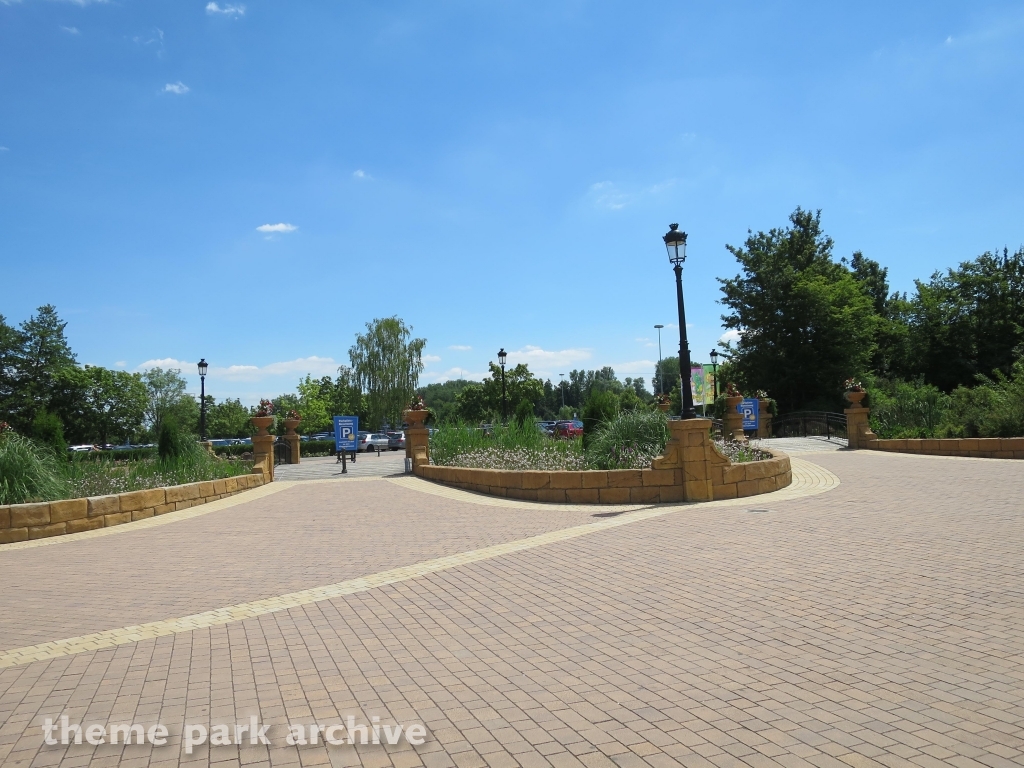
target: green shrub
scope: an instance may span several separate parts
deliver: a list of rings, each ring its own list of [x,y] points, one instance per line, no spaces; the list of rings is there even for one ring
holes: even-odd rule
[[[12,432],[1,432],[0,437],[0,504],[17,504],[35,500],[50,500],[64,498],[67,486],[62,468],[63,457],[59,459],[52,449]]]
[[[162,420],[159,428],[158,441],[158,454],[160,459],[164,461],[184,455],[190,451],[189,445],[195,443],[194,439],[182,432],[176,420],[170,416],[165,416]]]
[[[532,402],[525,398],[520,401],[515,410],[513,417],[515,422],[520,425],[533,425],[535,420],[534,407]]]
[[[430,456],[433,464],[445,466],[469,466],[498,469],[539,468],[556,469],[582,468],[584,464],[580,440],[553,440],[542,433],[531,420],[526,425],[514,421],[507,426],[495,425],[489,433],[463,423],[451,423],[440,426],[430,437]]]
[[[918,382],[880,380],[868,386],[868,404],[871,409],[870,420],[872,430],[882,439],[932,438],[937,435],[941,423],[946,419],[949,406],[949,397],[933,386]]]
[[[1024,359],[1015,362],[1009,377],[996,370],[993,380],[983,376],[978,376],[979,384],[973,388],[959,387],[951,393],[943,429],[944,435],[954,437],[1013,437],[1024,436]]]
[[[595,431],[600,425],[614,420],[618,413],[619,403],[618,397],[613,392],[594,390],[582,408],[583,436],[584,449],[588,448]]]
[[[36,415],[32,423],[32,437],[37,441],[52,448],[55,454],[63,459],[66,455],[68,446],[64,436],[63,423],[57,415],[41,409]]]
[[[594,432],[587,450],[587,457],[591,465],[599,469],[633,469],[649,467],[653,459],[662,453],[669,438],[667,419],[661,411],[639,410],[624,411],[614,418],[599,425]]]

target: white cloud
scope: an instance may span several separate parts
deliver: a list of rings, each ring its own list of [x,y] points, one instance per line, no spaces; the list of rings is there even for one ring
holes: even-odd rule
[[[528,345],[519,350],[508,352],[508,361],[512,366],[522,363],[526,363],[534,374],[540,377],[551,377],[556,376],[558,371],[566,372],[581,362],[590,359],[592,352],[588,349],[578,349],[548,350],[532,345]]]
[[[298,229],[298,227],[289,223],[279,223],[277,224],[267,224],[261,225],[256,228],[257,231],[265,233],[287,233],[292,232]]]
[[[629,204],[630,200],[628,195],[620,191],[614,183],[610,181],[605,181],[592,184],[589,189],[588,195],[591,199],[594,207],[610,210],[619,210],[625,207]]]
[[[734,343],[738,342],[743,332],[738,329],[729,329],[719,338],[719,342],[724,343]]]
[[[126,361],[118,361],[113,365],[118,368],[122,368],[126,367]]]
[[[8,147],[4,146],[0,146],[0,152],[6,152],[10,151]]]
[[[441,357],[434,355],[422,355],[421,360],[426,364],[430,364],[442,361],[441,360]]]
[[[70,27],[61,25],[60,29],[72,35],[79,35],[80,33],[77,27]]]
[[[458,379],[464,379],[468,381],[481,381],[489,375],[489,371],[481,371],[475,372],[465,369],[456,367],[440,372],[426,372],[421,375],[421,381],[425,381],[429,383],[442,383],[446,381]]]
[[[374,178],[361,169],[357,169],[352,175],[354,179],[365,180],[372,180]]]
[[[614,370],[617,378],[643,376],[646,380],[652,377],[657,364],[655,360],[636,360],[632,361],[611,364],[611,366]]]
[[[278,376],[301,377],[308,373],[316,377],[335,374],[339,364],[331,357],[312,356],[288,361],[275,362],[262,366],[247,364],[237,364],[225,366],[209,365],[208,379],[222,379],[232,381],[240,381],[257,382],[266,377]],[[196,362],[187,362],[169,357],[148,360],[137,366],[136,370],[142,371],[157,367],[165,369],[176,369],[187,375],[197,375]]]
[[[452,350],[459,351],[468,351],[472,350],[472,347],[468,345],[450,345],[448,348]]]
[[[239,17],[245,15],[245,6],[242,4],[225,4],[221,6],[216,2],[209,2],[205,7],[207,15],[215,15],[219,14],[223,15]]]
[[[184,95],[190,91],[189,87],[180,81],[176,83],[168,83],[165,85],[164,92],[168,92],[180,95]]]

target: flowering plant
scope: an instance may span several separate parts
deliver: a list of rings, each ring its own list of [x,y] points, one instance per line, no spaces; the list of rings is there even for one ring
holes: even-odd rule
[[[768,394],[765,390],[760,389],[755,391],[754,396],[758,399],[762,400],[769,399]]]
[[[425,404],[421,396],[418,395],[413,397],[408,410],[426,410]]]
[[[261,399],[258,407],[256,407],[254,415],[258,417],[265,417],[273,415],[274,407],[272,401],[265,399]]]
[[[290,420],[300,420],[301,418],[300,414],[295,410],[293,409],[288,411],[286,418]]]
[[[734,383],[730,382],[726,386],[726,395],[730,397],[742,397],[742,393],[738,389]]]
[[[843,385],[844,391],[851,392],[859,392],[864,391],[861,383],[852,378],[850,378],[845,381]]]

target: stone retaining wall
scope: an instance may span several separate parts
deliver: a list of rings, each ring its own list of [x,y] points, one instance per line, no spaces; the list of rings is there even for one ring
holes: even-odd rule
[[[270,481],[266,474],[255,471],[255,473],[217,480],[103,496],[58,501],[0,506],[0,544],[24,541],[103,528],[143,519],[221,499],[258,486]]]
[[[533,501],[590,504],[664,503],[685,501],[684,469],[664,469],[557,471],[526,471],[490,470],[428,465],[416,467],[416,474],[426,479],[485,494]],[[714,499],[738,498],[774,491],[792,484],[792,475],[789,457],[781,454],[769,460],[733,464],[719,454],[722,461],[713,463],[711,470],[711,480]]]
[[[883,439],[865,440],[863,447],[870,450],[875,450],[917,454],[1011,459],[1024,459],[1024,438],[955,438],[951,439]]]
[[[1024,437],[1004,438],[954,438],[932,439],[881,439],[870,429],[869,420],[870,409],[858,404],[845,410],[849,448],[916,454],[1009,459],[1024,459]]]

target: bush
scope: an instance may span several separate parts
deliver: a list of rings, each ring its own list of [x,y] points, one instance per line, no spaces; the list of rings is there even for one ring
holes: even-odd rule
[[[513,418],[518,425],[533,425],[535,420],[534,407],[532,402],[525,398],[520,401],[515,410]]]
[[[580,440],[554,440],[541,433],[532,420],[524,425],[513,422],[506,427],[496,425],[489,433],[462,423],[446,424],[438,428],[430,438],[430,459],[435,465],[494,469],[555,471],[587,468]]]
[[[590,464],[599,469],[635,469],[649,467],[654,458],[662,453],[669,438],[666,416],[659,411],[639,410],[621,412],[617,417],[598,426],[594,432],[587,450],[587,456]]]
[[[881,439],[934,438],[946,417],[950,399],[934,386],[916,382],[879,380],[874,385],[868,384],[868,404],[871,409],[870,420],[872,429]]]
[[[956,437],[1013,437],[1024,436],[1024,358],[1014,364],[1009,377],[996,370],[993,380],[983,376],[978,376],[979,384],[973,388],[959,387],[951,393],[943,429],[946,435]]]
[[[49,446],[44,446],[25,437],[12,432],[1,432],[0,437],[0,504],[17,504],[35,500],[48,500],[64,498],[67,486],[62,469],[62,462]]]
[[[158,456],[163,461],[185,455],[190,449],[190,445],[196,441],[190,436],[186,436],[181,430],[176,420],[170,416],[165,416],[162,420],[159,428],[158,441]]]
[[[618,413],[619,401],[617,396],[609,391],[600,391],[594,390],[582,408],[583,436],[583,444],[585,449],[589,447],[593,435],[598,426],[614,420]]]
[[[57,415],[41,410],[36,415],[32,423],[32,435],[35,440],[50,447],[57,456],[64,457],[67,451],[67,443],[64,436],[63,423]]]

